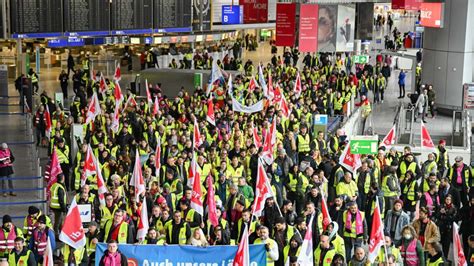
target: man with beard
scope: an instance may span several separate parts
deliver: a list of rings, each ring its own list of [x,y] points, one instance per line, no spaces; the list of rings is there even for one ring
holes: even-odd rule
[[[269,228],[273,228],[277,219],[282,216],[281,215],[277,205],[273,197],[269,197],[271,198],[267,198],[263,212],[263,225]]]
[[[276,242],[278,246],[278,250],[279,254],[283,254],[284,248],[289,245],[290,245],[290,241],[295,233],[294,227],[286,224],[286,220],[282,217],[278,217],[275,221],[275,226],[273,232],[273,237],[272,237]],[[285,260],[284,256],[279,256],[278,260],[275,263],[275,265],[279,265],[283,266]]]

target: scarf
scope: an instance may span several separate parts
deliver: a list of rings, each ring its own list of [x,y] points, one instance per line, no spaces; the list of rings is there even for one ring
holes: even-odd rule
[[[360,212],[361,211],[357,211],[355,220],[356,226],[356,234],[359,235],[363,233],[363,225],[362,218]],[[348,213],[345,224],[345,228],[349,230],[353,229],[352,228],[352,214],[349,210]]]
[[[111,229],[112,230],[111,234],[110,239],[117,240],[118,240],[118,235],[120,230],[121,224],[122,226],[123,220],[121,223]]]
[[[120,266],[121,264],[121,256],[119,252],[114,253],[116,254],[107,253],[107,254],[104,259],[104,265],[107,266]]]

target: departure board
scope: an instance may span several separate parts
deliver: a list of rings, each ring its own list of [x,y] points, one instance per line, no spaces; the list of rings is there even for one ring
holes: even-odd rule
[[[111,26],[112,30],[140,29],[151,29],[153,26],[152,20],[153,14],[153,5],[152,7],[153,0],[113,0],[111,4],[112,13],[112,17]]]
[[[10,0],[12,33],[49,33],[62,32],[63,30],[62,1],[58,0]]]
[[[4,13],[3,15],[4,10],[4,6],[2,2],[0,2],[0,39],[4,39],[5,37],[4,31],[5,29],[5,25],[3,24],[4,20]]]
[[[64,0],[65,20],[65,31],[68,32],[93,31],[108,31],[109,29],[110,7],[109,0]]]
[[[191,27],[192,0],[154,0],[154,28],[162,29],[165,28],[176,28]]]

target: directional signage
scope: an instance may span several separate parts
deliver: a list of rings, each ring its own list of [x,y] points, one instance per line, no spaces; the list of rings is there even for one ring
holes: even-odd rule
[[[356,55],[353,57],[354,63],[361,64],[365,64],[369,62],[369,56],[367,55]]]
[[[328,116],[326,115],[315,115],[313,124],[316,125],[327,125],[328,123]]]
[[[223,5],[222,8],[222,23],[223,25],[242,24],[243,22],[243,8],[240,7],[242,6],[234,5]]]
[[[350,141],[350,147],[351,153],[356,154],[377,154],[378,150],[378,135],[374,135],[376,136],[357,136],[353,137]]]

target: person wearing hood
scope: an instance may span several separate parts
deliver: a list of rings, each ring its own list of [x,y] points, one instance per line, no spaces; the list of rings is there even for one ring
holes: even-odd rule
[[[354,253],[353,257],[351,259],[348,264],[350,266],[366,266],[370,265],[370,263],[367,257],[367,255],[365,249],[362,247],[356,247]]]
[[[402,265],[402,261],[401,257],[400,250],[393,245],[393,242],[390,236],[386,235],[384,236],[385,244],[386,245],[382,245],[376,258],[375,259],[375,264],[378,265],[382,264],[383,265],[387,265],[387,258],[392,255],[395,259],[394,258],[394,263],[397,263],[397,265]]]
[[[427,248],[428,254],[426,264],[428,266],[441,266],[445,265],[445,261],[443,257],[442,246],[439,242],[433,241],[429,241],[428,244]]]
[[[384,234],[389,236],[394,241],[395,245],[399,246],[401,242],[402,237],[401,230],[410,223],[410,218],[407,213],[403,211],[403,201],[399,199],[396,200],[392,209],[388,211],[386,216],[384,220]]]
[[[339,226],[337,222],[333,221],[327,226],[326,231],[328,234],[330,238],[330,242],[331,244],[334,248],[336,252],[336,254],[338,254],[344,257],[345,259],[345,247],[344,240],[338,233]]]
[[[402,236],[403,236],[400,248],[400,250],[403,262],[403,265],[412,266],[425,265],[425,258],[422,243],[417,239],[416,230],[410,225],[406,225],[402,230]]]
[[[284,265],[287,265],[287,261],[290,260],[291,263],[291,257],[298,257],[300,253],[301,249],[302,241],[301,237],[298,233],[294,235],[293,235],[289,242],[283,249],[283,259]]]
[[[329,234],[325,233],[320,236],[320,241],[318,247],[315,249],[314,254],[314,265],[319,266],[328,266],[332,264],[333,259],[336,254],[336,250],[334,248],[331,244]]]

